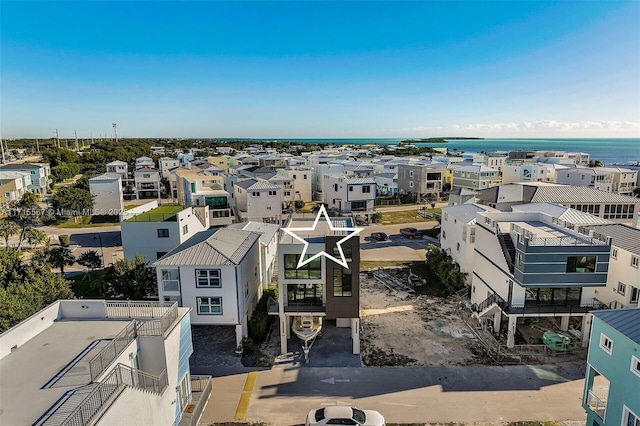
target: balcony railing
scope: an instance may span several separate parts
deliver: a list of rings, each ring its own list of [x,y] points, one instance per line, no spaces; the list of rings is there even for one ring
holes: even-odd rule
[[[191,379],[192,399],[183,412],[182,417],[178,426],[197,426],[205,406],[211,394],[212,386],[211,376],[197,375],[192,375]]]
[[[528,245],[531,246],[600,246],[608,244],[596,238],[585,238],[566,236],[562,237],[533,237],[529,239]]]
[[[103,407],[116,392],[124,386],[128,386],[149,392],[160,394],[167,388],[168,384],[166,369],[157,377],[139,370],[133,369],[122,364],[118,364],[100,383],[60,424],[60,426],[83,426],[91,424],[94,417],[101,411]]]
[[[167,280],[162,280],[163,287],[163,291],[171,291],[178,292],[180,288],[180,280],[178,279],[165,279]]]
[[[588,393],[587,400],[588,398],[587,404],[592,411],[602,419],[604,418],[606,411],[609,389],[608,387],[593,387]]]
[[[109,318],[132,318],[137,319],[137,334],[149,336],[162,336],[173,322],[177,319],[178,313],[178,306],[177,302],[139,302],[123,301],[121,302],[106,302],[106,316]]]

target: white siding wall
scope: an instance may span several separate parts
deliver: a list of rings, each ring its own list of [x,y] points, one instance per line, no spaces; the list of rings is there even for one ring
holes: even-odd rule
[[[596,289],[594,297],[604,303],[609,304],[614,308],[627,307],[638,307],[637,303],[630,306],[630,299],[633,287],[640,289],[640,269],[631,266],[632,253],[617,247],[617,253],[616,258],[610,257],[607,279],[607,284],[605,288]],[[624,294],[618,293],[618,283],[626,284]],[[615,249],[615,245],[612,250]]]
[[[90,191],[94,198],[94,205],[93,209],[96,214],[117,215],[124,210],[122,185],[120,179],[105,180],[89,180]]]

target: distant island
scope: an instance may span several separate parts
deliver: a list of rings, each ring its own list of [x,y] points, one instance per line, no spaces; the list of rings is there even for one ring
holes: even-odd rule
[[[441,137],[436,138],[430,138],[412,139],[402,140],[401,143],[446,143],[450,140],[482,140],[485,138],[473,137],[447,137],[445,138]]]

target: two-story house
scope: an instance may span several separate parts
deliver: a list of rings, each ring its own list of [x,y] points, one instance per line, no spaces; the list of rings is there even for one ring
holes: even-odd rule
[[[619,194],[633,196],[633,191],[637,185],[638,175],[638,171],[626,168],[614,167],[597,167],[593,169],[606,173],[610,173],[612,177],[612,186],[611,191]]]
[[[258,233],[260,234],[260,279],[263,289],[267,289],[271,283],[274,276],[275,265],[277,257],[277,251],[279,239],[279,235],[280,225],[261,222],[241,222],[228,225],[227,229],[238,229]]]
[[[195,169],[179,169],[175,171],[178,202],[184,205],[199,206],[209,206],[209,217],[210,226],[225,226],[234,222],[235,217],[231,206],[232,202],[231,194],[225,190],[225,176],[217,174],[212,175],[203,170]]]
[[[587,414],[586,424],[590,426],[638,426],[640,422],[640,308],[597,311],[593,312],[592,332],[590,337],[582,405]]]
[[[476,234],[471,297],[472,309],[479,320],[492,320],[494,332],[500,330],[504,324],[507,332],[507,345],[513,348],[516,329],[527,317],[547,316],[559,320],[561,330],[568,330],[570,316],[582,319],[582,341],[586,346],[589,330],[587,310],[604,306],[595,296],[595,289],[604,289],[606,285],[611,245],[611,238],[603,239],[594,234],[587,236],[576,231],[574,224],[541,212],[477,212],[476,217]]]
[[[427,199],[430,200],[439,200],[443,185],[443,173],[444,167],[436,167],[424,164],[398,164],[398,190],[400,194],[405,194],[412,195],[417,200]]]
[[[138,199],[159,199],[162,192],[159,172],[157,169],[144,167],[145,168],[137,168],[134,172],[135,188]]]
[[[125,211],[121,216],[121,236],[124,256],[131,260],[136,253],[143,256],[150,262],[160,258],[199,232],[209,228],[209,220],[208,207],[189,207],[169,205],[165,206],[158,206],[156,201]]]
[[[323,195],[323,201],[331,208],[343,213],[362,215],[369,215],[375,213],[375,209],[374,205],[377,192],[376,182],[373,177],[362,178],[330,175],[325,175]]]
[[[155,163],[152,158],[144,156],[135,159],[135,169],[148,168],[155,168]]]
[[[12,171],[0,171],[0,206],[4,207],[15,201],[19,201],[28,190],[28,189],[31,184],[31,174],[26,172]]]
[[[485,189],[498,184],[500,181],[499,171],[495,169],[482,165],[469,165],[465,166],[459,167],[453,169],[453,188],[465,188],[475,190]]]
[[[293,201],[301,200],[302,201],[308,202],[313,200],[312,191],[312,180],[313,170],[305,167],[291,167],[284,169],[278,169],[277,174],[291,179],[292,191]],[[284,195],[286,198],[286,189]]]
[[[179,305],[191,308],[191,323],[203,325],[234,325],[236,330],[236,342],[239,346],[243,338],[248,336],[248,320],[262,292],[260,282],[260,233],[236,229],[220,228],[200,232],[155,262],[160,300],[178,301]]]
[[[541,181],[541,165],[538,163],[515,163],[511,162],[506,164],[502,168],[502,183],[523,182],[534,182]]]
[[[169,179],[170,173],[171,170],[180,167],[178,159],[167,157],[163,157],[158,160],[159,169],[161,177],[165,179]]]
[[[557,183],[575,186],[584,186],[607,192],[612,192],[613,186],[613,174],[612,172],[602,168],[591,168],[581,167],[579,168],[569,169],[557,174]]]
[[[258,181],[254,179],[247,179],[234,182],[233,186],[235,205],[236,220],[244,222],[253,221],[257,222],[280,223],[282,218],[282,190],[280,187],[264,181]]]
[[[145,301],[115,301],[82,299],[57,301],[0,335],[0,388],[3,425],[111,425],[130,424],[177,425],[184,416],[193,416],[197,419],[200,413],[191,413],[192,389],[199,383],[192,383],[189,368],[189,359],[193,351],[189,309],[177,307],[177,303]]]
[[[31,178],[31,184],[27,189],[32,192],[42,194],[46,193],[51,183],[51,178],[50,165],[47,163],[25,163],[21,164],[7,164],[0,166],[0,171],[17,171],[29,173]]]

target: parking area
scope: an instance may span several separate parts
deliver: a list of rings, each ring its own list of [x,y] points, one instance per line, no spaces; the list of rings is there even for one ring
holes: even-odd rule
[[[438,223],[434,221],[432,222],[382,225],[378,224],[366,226],[361,233],[361,260],[366,261],[378,261],[382,260],[397,261],[419,261],[425,259],[425,250],[428,244],[434,244],[439,245],[439,240],[425,236],[420,239],[410,239],[400,234],[400,228],[413,227],[419,230],[430,229],[436,226]],[[384,232],[390,239],[386,241],[377,241],[370,236],[374,232]]]
[[[192,338],[194,351],[190,359],[190,368],[191,374],[206,374],[217,376],[244,372],[249,370],[242,365],[241,358],[235,355],[236,344],[235,337],[235,326],[222,326],[192,325]]]
[[[276,358],[276,364],[281,365],[291,365],[307,367],[361,367],[361,362],[360,355],[356,355],[352,354],[352,345],[351,332],[350,328],[336,327],[336,320],[324,320],[321,333],[315,340],[309,354],[309,362],[305,364],[302,346],[302,341],[292,333],[290,339],[288,339],[288,349],[289,353]]]

